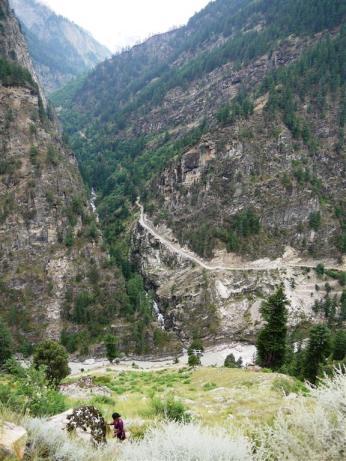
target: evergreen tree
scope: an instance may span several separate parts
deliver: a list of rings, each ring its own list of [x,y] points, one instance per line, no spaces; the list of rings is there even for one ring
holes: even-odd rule
[[[308,380],[314,384],[319,373],[321,366],[324,362],[326,358],[329,354],[331,349],[330,338],[331,340],[331,335],[330,331],[326,326],[321,324],[311,328],[310,332],[308,345],[305,353],[305,357],[303,370],[304,378]]]
[[[344,330],[340,330],[336,332],[334,340],[333,349],[333,359],[336,360],[343,360],[346,355],[346,331]]]
[[[287,309],[286,307],[289,303],[286,297],[282,286],[277,290],[273,295],[269,297],[267,301],[263,302],[260,310],[263,318],[267,323],[259,334],[257,341],[257,349],[258,363],[263,367],[271,368],[275,370],[281,367],[285,361],[287,328]]]
[[[192,367],[198,366],[202,364],[201,363],[200,356],[192,353],[188,355],[188,365]]]
[[[12,338],[10,333],[8,329],[2,320],[0,318],[0,368],[4,365],[7,360],[12,357]]]
[[[241,356],[237,361],[232,353],[231,352],[226,358],[224,362],[224,366],[228,368],[241,368],[243,363]]]
[[[346,319],[346,290],[343,290],[343,292],[341,296],[340,303],[340,320],[345,321]]]
[[[112,363],[114,359],[118,358],[118,343],[117,338],[113,335],[111,334],[107,334],[104,339],[104,343],[106,348],[107,359]]]
[[[52,340],[46,340],[38,345],[35,350],[33,360],[33,364],[37,369],[44,365],[47,379],[51,385],[56,386],[69,374],[70,370],[68,366],[68,355],[65,348],[57,342]]]

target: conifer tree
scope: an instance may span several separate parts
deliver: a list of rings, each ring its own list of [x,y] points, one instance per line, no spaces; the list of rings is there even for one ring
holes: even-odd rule
[[[105,336],[104,341],[104,345],[105,343],[107,357],[110,363],[112,363],[114,359],[118,358],[118,342],[117,338],[113,335],[109,334]]]
[[[263,318],[267,323],[259,334],[257,341],[257,360],[260,366],[271,368],[275,370],[279,368],[284,364],[286,351],[287,321],[287,306],[289,302],[286,297],[284,291],[283,286],[280,286],[276,292],[269,297],[267,301],[263,302],[260,311]]]
[[[4,365],[7,360],[12,356],[12,338],[10,333],[8,329],[2,320],[0,318],[0,368]]]
[[[334,340],[333,355],[333,359],[336,360],[343,360],[346,355],[346,330],[340,330],[336,332]]]
[[[331,335],[330,331],[327,326],[320,324],[322,325],[317,325],[311,328],[310,332],[308,345],[305,353],[304,368],[303,367],[304,378],[308,380],[314,384],[320,371],[322,365],[329,354],[331,349]]]

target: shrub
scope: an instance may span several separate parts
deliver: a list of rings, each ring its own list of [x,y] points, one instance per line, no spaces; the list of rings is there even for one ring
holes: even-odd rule
[[[33,363],[36,368],[43,366],[45,367],[46,375],[48,380],[50,384],[54,385],[58,385],[62,379],[68,375],[70,371],[68,365],[68,355],[64,347],[55,341],[51,340],[46,340],[38,345],[35,350],[33,359]]]
[[[66,246],[67,247],[69,248],[73,246],[74,242],[74,235],[72,229],[69,228],[65,236],[64,242]]]
[[[192,353],[188,355],[188,365],[192,367],[198,366],[201,365],[201,360],[199,355],[196,355]]]
[[[321,216],[320,212],[312,212],[309,216],[309,225],[312,229],[316,231],[320,228],[321,222]]]
[[[47,425],[45,421],[38,419],[30,419],[25,424],[31,443],[32,459],[67,459],[71,461],[150,461],[251,461],[251,445],[243,436],[230,437],[226,430],[205,428],[194,424],[184,424],[173,422],[154,427],[144,434],[140,431],[139,440],[120,445],[116,441],[110,440],[103,446],[96,449],[82,440],[70,437],[62,431],[52,431],[52,427]]]
[[[98,395],[92,398],[91,404],[96,406],[99,405],[110,405],[114,406],[115,402],[112,398],[104,395]]]
[[[323,276],[325,272],[325,268],[323,264],[321,263],[320,263],[316,266],[315,270],[316,272],[319,276]]]
[[[307,393],[307,389],[305,385],[301,382],[297,380],[292,378],[278,377],[273,381],[272,385],[272,389],[280,392],[287,396],[291,393],[301,393],[305,394]]]
[[[12,371],[15,375],[15,381],[11,382],[7,385],[0,385],[0,402],[13,411],[24,414],[28,413],[33,416],[48,416],[63,412],[65,409],[65,403],[63,395],[50,387],[47,381],[44,368],[37,369],[32,366],[26,370],[17,366],[15,372],[12,365]]]
[[[137,460],[168,461],[251,461],[251,448],[249,443],[243,436],[230,437],[226,430],[219,428],[215,429],[205,428],[191,423],[187,424],[183,424],[174,422],[170,422],[161,426],[152,428],[145,436],[143,440],[138,441],[131,444],[124,445],[121,451],[120,460],[133,461]]]
[[[39,154],[38,148],[36,146],[32,146],[30,150],[30,158],[33,165],[36,165],[37,163],[37,158]]]
[[[47,163],[52,165],[53,166],[57,166],[58,164],[58,156],[57,152],[54,147],[55,146],[49,145],[47,151]]]
[[[203,389],[206,391],[209,391],[215,389],[217,387],[216,383],[210,382],[207,383],[203,385]]]
[[[232,353],[226,357],[224,362],[224,366],[230,368],[241,368],[242,366],[242,359],[240,356],[238,360],[237,361]]]
[[[309,386],[310,399],[301,396],[290,404],[289,411],[281,410],[272,426],[261,429],[257,435],[257,443],[255,461],[283,460],[299,461],[304,460],[327,460],[340,461],[344,460],[345,435],[346,431],[346,421],[344,409],[346,404],[346,370],[339,370],[334,377],[324,379],[318,388]]]
[[[165,400],[159,399],[154,397],[151,402],[151,406],[154,414],[160,416],[164,417],[165,419],[174,421],[179,422],[186,422],[190,420],[190,415],[188,414],[186,409],[182,402],[173,398],[174,397],[170,396]]]

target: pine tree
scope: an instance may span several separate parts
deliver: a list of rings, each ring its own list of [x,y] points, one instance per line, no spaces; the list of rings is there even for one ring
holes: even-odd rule
[[[340,303],[340,320],[345,321],[346,319],[346,290],[343,290],[343,292],[341,296]]]
[[[284,364],[286,351],[287,321],[287,309],[286,307],[289,303],[286,297],[282,286],[277,290],[273,295],[269,297],[267,301],[263,302],[260,311],[263,318],[267,323],[259,334],[257,341],[257,359],[260,366],[274,369],[274,370],[279,368]]]
[[[12,338],[10,333],[8,329],[2,320],[0,318],[0,368],[4,365],[7,360],[12,356]]]
[[[114,335],[110,334],[107,334],[104,339],[104,343],[106,348],[106,352],[108,360],[112,363],[114,359],[118,358],[118,343],[117,339]]]
[[[333,349],[333,359],[336,360],[343,360],[346,355],[346,331],[344,330],[340,330],[336,332],[334,340]]]
[[[308,345],[305,353],[305,357],[303,370],[304,378],[308,380],[314,384],[320,371],[322,365],[329,354],[331,349],[331,334],[329,329],[324,325],[318,325],[311,328],[310,332]]]

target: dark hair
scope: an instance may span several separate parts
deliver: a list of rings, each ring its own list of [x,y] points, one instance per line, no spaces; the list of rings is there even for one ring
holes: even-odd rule
[[[112,414],[112,417],[113,419],[120,418],[121,415],[118,413],[116,412]]]

